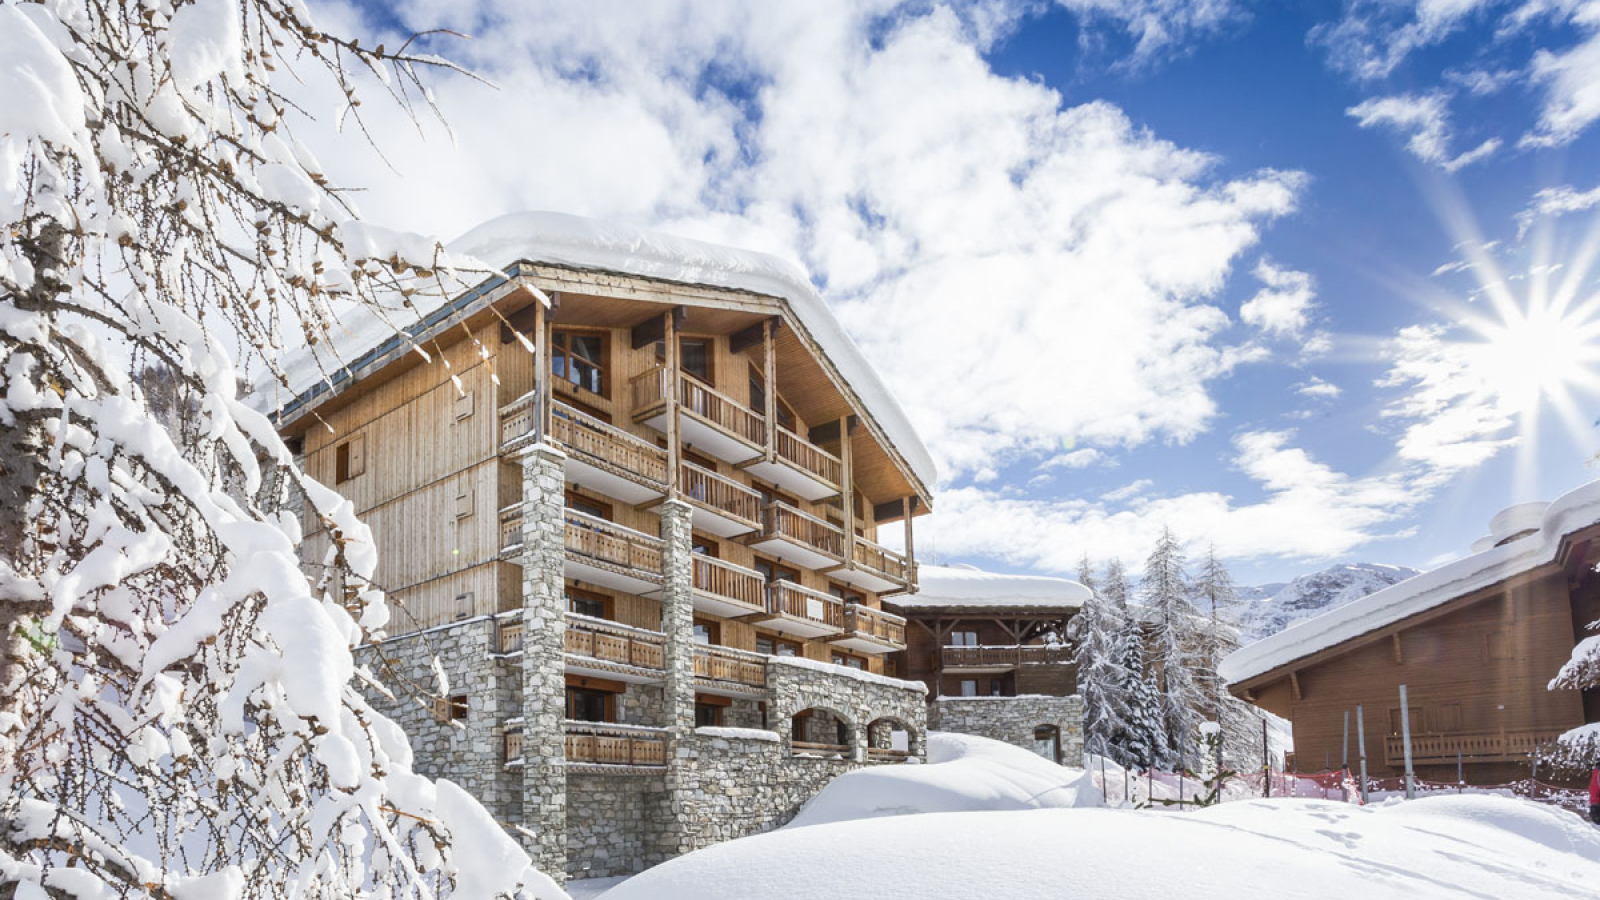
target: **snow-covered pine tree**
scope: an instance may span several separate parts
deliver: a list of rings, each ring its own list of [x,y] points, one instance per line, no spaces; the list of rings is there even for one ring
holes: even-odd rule
[[[1204,718],[1218,723],[1221,728],[1220,739],[1213,748],[1222,756],[1213,764],[1240,770],[1259,756],[1259,721],[1247,704],[1232,695],[1217,672],[1220,661],[1239,646],[1239,633],[1236,616],[1239,601],[1234,579],[1211,545],[1194,582],[1194,602],[1205,619],[1198,623],[1198,643],[1196,655],[1197,681],[1206,700],[1205,706],[1197,712]]]
[[[1586,624],[1585,631],[1592,632],[1577,643],[1567,661],[1548,685],[1549,690],[1600,690],[1600,632],[1600,620]],[[1547,755],[1553,763],[1580,771],[1600,764],[1600,723],[1589,723],[1569,730],[1560,736]]]
[[[1125,616],[1125,637],[1121,642],[1121,668],[1127,677],[1125,693],[1126,731],[1112,742],[1117,752],[1112,757],[1125,766],[1137,769],[1170,767],[1171,763],[1170,743],[1163,717],[1163,706],[1154,674],[1146,664],[1143,636],[1137,616]]]
[[[455,786],[414,775],[406,737],[355,691],[352,646],[385,625],[387,604],[371,583],[377,553],[349,503],[303,474],[267,419],[240,401],[233,349],[274,371],[284,343],[328,342],[344,308],[360,307],[381,320],[416,309],[412,296],[455,291],[436,242],[386,232],[357,218],[292,133],[302,114],[284,94],[331,86],[341,120],[356,121],[360,72],[408,107],[425,96],[417,69],[436,60],[327,34],[302,4],[280,0],[167,0],[125,3],[56,0],[0,5],[0,882],[19,896],[176,898],[563,896],[480,805]],[[314,591],[298,561],[301,508],[334,535],[324,581]],[[157,402],[184,411],[185,429],[164,428],[134,375],[153,366],[172,391]]]
[[[1116,608],[1127,610],[1131,593],[1123,566],[1119,558],[1113,558],[1107,568],[1104,587],[1101,592]]]
[[[1193,768],[1197,763],[1199,749],[1192,737],[1199,719],[1197,711],[1206,708],[1206,698],[1195,676],[1195,650],[1199,643],[1194,610],[1188,599],[1189,592],[1181,546],[1169,528],[1165,528],[1147,560],[1140,586],[1150,651],[1149,666],[1155,678],[1169,757],[1173,765]]]
[[[1087,753],[1106,756],[1123,765],[1127,765],[1127,755],[1122,748],[1129,743],[1132,726],[1129,721],[1128,694],[1131,679],[1140,677],[1122,667],[1126,656],[1122,643],[1127,635],[1122,612],[1101,596],[1090,597],[1068,623],[1068,635],[1074,645],[1074,659],[1077,669],[1077,689],[1084,702],[1084,746]],[[1086,566],[1079,579],[1092,575]]]
[[[1091,591],[1098,593],[1096,580],[1094,576],[1093,568],[1086,552],[1081,558],[1078,571],[1078,579],[1080,583]]]

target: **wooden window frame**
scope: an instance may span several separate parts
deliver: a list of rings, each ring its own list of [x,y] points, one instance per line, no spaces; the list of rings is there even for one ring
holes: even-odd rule
[[[564,493],[564,506],[570,508],[614,522],[615,507],[612,503],[592,497],[569,488]],[[591,513],[587,510],[579,508],[580,503],[586,506],[601,509],[602,513]]]
[[[689,334],[678,335],[679,349],[678,359],[680,372],[693,378],[709,387],[715,388],[716,364],[716,354],[717,344],[715,335]],[[689,342],[700,342],[706,344],[706,371],[704,376],[691,371],[684,367],[684,345]],[[666,364],[665,340],[658,340],[654,345],[655,358],[658,364]]]
[[[721,646],[721,623],[702,616],[695,616],[692,618],[691,633],[693,637],[693,629],[697,626],[703,626],[707,630],[708,636],[707,646]],[[693,642],[699,644],[698,639]]]
[[[698,532],[692,532],[691,547],[692,552],[714,559],[721,559],[721,541],[706,536]]]
[[[340,484],[360,476],[365,473],[365,434],[356,434],[335,446],[335,483]]]
[[[766,566],[773,574],[766,579],[766,583],[770,584],[782,580],[795,584],[801,584],[801,570],[788,566],[777,560],[763,556],[756,555],[751,567],[759,572],[761,566]],[[780,572],[791,574],[793,578],[781,579],[774,576]]]
[[[767,388],[763,371],[752,362],[749,366],[750,372],[749,390],[750,400],[750,409],[765,416],[765,392]],[[778,425],[796,433],[800,432],[798,417],[791,406],[785,401],[780,393],[774,393],[774,407],[777,413]],[[757,388],[761,392],[760,403],[757,403]]]
[[[601,397],[609,401],[614,381],[612,369],[613,360],[611,335],[609,331],[601,329],[559,327],[552,330],[550,347],[551,373],[556,381],[564,382],[573,389]],[[583,359],[583,365],[596,367],[599,374],[599,391],[573,380],[570,374],[573,370],[571,350],[572,337],[598,338],[600,342],[600,362]],[[556,375],[555,364],[558,358],[565,360],[563,367],[567,374]]]
[[[804,648],[801,642],[777,635],[757,631],[756,638],[757,643],[764,639],[771,642],[773,649],[768,655],[776,657],[783,657],[776,651],[781,647],[788,647],[794,650],[792,657],[798,658],[803,656]],[[761,651],[758,646],[756,651],[765,653],[768,651]]]
[[[951,642],[946,646],[955,647],[975,647],[980,645],[977,640],[978,636],[978,632],[974,630],[966,630],[956,631],[952,630],[949,634],[948,640]],[[969,643],[956,640],[958,635],[971,636],[973,642]]]
[[[573,609],[573,599],[598,602],[602,605],[602,615],[589,617],[615,621],[615,598],[604,594],[571,586],[564,586],[564,599],[567,611],[582,615],[591,615],[586,613],[579,613]]]
[[[829,581],[829,594],[846,603],[855,603],[866,606],[867,598],[866,593],[847,585]]]
[[[441,724],[447,724],[454,721],[463,721],[468,718],[470,707],[467,695],[455,695],[448,697],[434,697],[432,703],[432,714],[435,721]]]

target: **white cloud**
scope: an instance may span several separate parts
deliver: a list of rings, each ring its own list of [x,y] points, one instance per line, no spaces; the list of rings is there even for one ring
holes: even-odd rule
[[[1309,381],[1295,385],[1296,394],[1310,398],[1330,400],[1335,399],[1342,394],[1342,389],[1336,385],[1313,376]]]
[[[1389,527],[1428,495],[1402,473],[1357,477],[1338,472],[1291,444],[1292,431],[1246,432],[1235,437],[1233,464],[1256,484],[1260,498],[1246,503],[1219,491],[1142,497],[1132,509],[1113,509],[1117,502],[1149,490],[1138,482],[1093,501],[1001,496],[974,486],[941,493],[940,506],[926,524],[919,524],[919,547],[934,546],[940,554],[984,556],[1069,573],[1084,553],[1097,560],[1118,557],[1137,566],[1164,525],[1197,548],[1215,542],[1219,554],[1228,558],[1324,559],[1343,555],[1383,536],[1399,535]]]
[[[1146,478],[1147,479],[1138,479],[1128,484],[1101,495],[1101,501],[1108,504],[1117,503],[1134,498],[1154,486],[1154,480]]]
[[[1500,92],[1526,76],[1525,72],[1512,69],[1470,69],[1468,70],[1446,70],[1443,74],[1444,79],[1463,88],[1474,96],[1487,96]]]
[[[1530,64],[1530,78],[1544,88],[1545,95],[1537,129],[1524,137],[1522,143],[1528,146],[1552,146],[1568,143],[1600,117],[1600,2],[1574,4],[1570,22],[1588,33],[1586,39],[1567,49],[1558,51],[1541,49],[1535,53]]]
[[[1313,281],[1308,273],[1281,268],[1264,258],[1256,264],[1253,275],[1266,286],[1241,306],[1240,317],[1246,323],[1270,335],[1282,337],[1297,336],[1308,325],[1315,295]]]
[[[1100,39],[1095,29],[1107,24],[1124,33],[1135,43],[1127,64],[1136,67],[1192,47],[1196,42],[1248,17],[1244,5],[1236,0],[1055,0],[1056,4],[1073,12],[1085,26],[1079,43],[1091,46]]]
[[[1382,387],[1402,389],[1404,393],[1383,410],[1383,416],[1404,426],[1396,447],[1399,458],[1425,466],[1434,480],[1477,466],[1517,440],[1507,434],[1514,421],[1501,394],[1504,386],[1496,383],[1494,366],[1486,365],[1479,345],[1448,341],[1446,329],[1436,326],[1411,326],[1400,331],[1389,347],[1390,369],[1377,384]]]
[[[1541,218],[1553,218],[1577,212],[1585,211],[1600,205],[1600,185],[1587,191],[1579,191],[1569,184],[1539,190],[1531,199],[1527,207],[1516,215],[1519,237],[1523,235]]]
[[[1075,469],[1081,469],[1096,465],[1107,464],[1109,459],[1106,454],[1096,448],[1082,448],[1055,456],[1047,460],[1038,467],[1043,470],[1047,470],[1060,468]]]
[[[1456,260],[1447,263],[1441,264],[1433,270],[1432,275],[1437,276],[1466,270],[1472,268],[1472,263],[1465,260]]]
[[[1419,159],[1451,172],[1484,159],[1499,149],[1499,138],[1489,138],[1473,149],[1454,155],[1450,151],[1452,132],[1447,107],[1448,97],[1441,93],[1419,95],[1409,94],[1371,98],[1345,111],[1357,120],[1361,128],[1386,126],[1408,137],[1406,149]]]
[[[1311,40],[1328,48],[1330,65],[1364,81],[1387,77],[1413,52],[1438,43],[1462,26],[1468,19],[1494,4],[1494,0],[1421,0],[1415,3],[1395,2],[1391,0],[1353,0],[1347,2],[1341,19],[1313,28]]]

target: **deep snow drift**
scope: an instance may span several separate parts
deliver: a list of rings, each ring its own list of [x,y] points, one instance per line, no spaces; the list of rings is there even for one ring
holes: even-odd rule
[[[804,806],[788,827],[793,828],[857,819],[923,813],[1065,808],[1103,805],[1102,797],[1084,771],[1064,768],[1024,749],[976,736],[931,732],[926,765],[882,766],[856,770],[835,779]]]
[[[1365,900],[1428,898],[1600,898],[1600,832],[1568,812],[1519,800],[1481,795],[1452,795],[1365,807],[1314,800],[1249,800],[1191,812],[1095,808],[1097,792],[1080,770],[1063,768],[1017,748],[975,736],[930,734],[929,764],[861,769],[834,780],[785,828],[691,853],[640,874],[604,894],[605,900],[687,900],[868,897],[1123,900],[1358,897]]]
[[[1421,898],[1600,898],[1600,832],[1568,812],[1505,798],[1461,794],[1364,808],[1315,800],[1266,800],[1232,803],[1184,814],[1103,809],[1049,809],[1003,812],[938,813],[790,828],[722,844],[676,859],[629,880],[606,894],[604,900],[714,900],[718,898],[799,898],[876,897],[1116,900],[1236,900],[1240,898],[1402,900]]]

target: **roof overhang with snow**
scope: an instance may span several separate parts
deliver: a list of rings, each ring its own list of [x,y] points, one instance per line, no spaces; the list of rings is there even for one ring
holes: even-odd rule
[[[1076,610],[1094,595],[1086,586],[1069,579],[1045,576],[992,573],[965,566],[947,567],[920,565],[918,569],[919,590],[915,593],[893,597],[889,602],[909,615],[922,612],[955,613],[992,612],[1010,615],[1058,615]]]
[[[1529,504],[1518,504],[1515,515],[1495,517],[1508,533],[1496,545],[1388,587],[1244,647],[1227,656],[1218,667],[1218,674],[1236,691],[1252,689],[1288,676],[1289,672],[1334,656],[1376,637],[1392,626],[1401,626],[1440,611],[1454,603],[1486,595],[1513,582],[1567,566],[1576,555],[1588,558],[1600,525],[1600,480],[1583,485],[1551,502],[1530,522]]]
[[[291,399],[275,407],[276,420],[283,428],[414,351],[414,346],[446,331],[511,294],[534,287],[540,265],[616,274],[675,285],[743,292],[772,300],[781,308],[785,324],[804,337],[832,379],[926,502],[938,477],[934,461],[899,405],[799,267],[769,254],[717,245],[562,213],[530,212],[503,216],[481,224],[448,245],[450,254],[487,263],[502,272],[411,323],[380,322],[375,316],[354,315],[341,323],[342,336],[333,347],[313,353],[303,348],[286,361]]]

